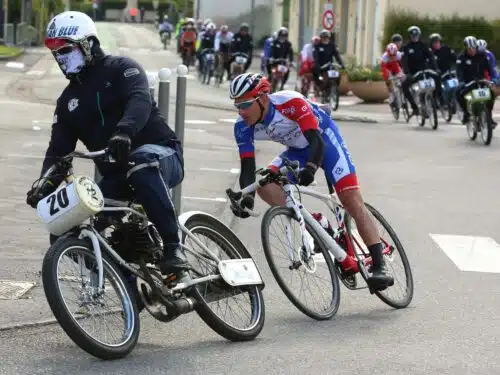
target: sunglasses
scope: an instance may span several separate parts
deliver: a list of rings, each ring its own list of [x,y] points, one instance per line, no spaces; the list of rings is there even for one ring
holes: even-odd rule
[[[257,98],[255,98],[251,100],[238,103],[234,103],[234,105],[238,110],[243,109],[243,110],[246,109],[250,108],[253,104],[255,102],[259,99]]]
[[[67,54],[73,51],[77,45],[74,43],[72,43],[67,40],[58,38],[46,38],[44,42],[44,45],[54,54],[56,53],[62,55]]]

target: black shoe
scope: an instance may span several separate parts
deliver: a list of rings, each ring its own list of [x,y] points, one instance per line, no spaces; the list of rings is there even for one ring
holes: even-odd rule
[[[463,123],[464,125],[468,123],[470,118],[470,115],[468,113],[464,113],[462,121],[462,125]]]
[[[373,274],[368,280],[369,285],[374,289],[380,291],[385,289],[390,286],[394,285],[394,280],[392,276],[390,276],[386,265],[384,260],[382,260],[377,267],[374,264],[373,270]]]
[[[165,275],[182,273],[182,271],[189,269],[189,264],[183,250],[179,247],[172,250],[166,250],[163,258],[158,264],[161,272]]]
[[[414,116],[418,116],[419,114],[419,109],[420,108],[416,107],[412,109],[412,114],[411,112],[410,118]]]

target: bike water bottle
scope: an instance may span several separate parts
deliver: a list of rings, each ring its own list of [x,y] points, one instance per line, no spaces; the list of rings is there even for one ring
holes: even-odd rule
[[[327,232],[330,236],[334,237],[335,233],[328,220],[325,216],[320,213],[313,213],[312,215],[322,226]]]

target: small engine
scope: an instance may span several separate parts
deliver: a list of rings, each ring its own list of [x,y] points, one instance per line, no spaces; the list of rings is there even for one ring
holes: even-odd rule
[[[143,228],[140,223],[130,222],[120,223],[111,234],[111,239],[112,247],[128,262],[136,263],[136,261],[142,258],[146,263],[150,263],[155,259],[155,255],[163,252],[163,245],[162,240],[156,228],[150,223]]]

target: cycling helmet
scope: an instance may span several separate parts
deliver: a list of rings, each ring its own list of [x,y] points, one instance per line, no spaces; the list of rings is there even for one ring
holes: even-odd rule
[[[438,41],[441,41],[441,35],[437,33],[434,33],[430,35],[429,40],[430,38],[430,43],[432,44]]]
[[[214,31],[216,30],[216,25],[213,23],[209,23],[206,27],[207,30]]]
[[[331,33],[328,30],[324,29],[320,32],[319,37],[322,38],[329,38],[331,37]]]
[[[278,38],[284,37],[284,38],[288,37],[288,29],[286,27],[282,27],[278,30],[277,35]]]
[[[394,34],[393,36],[392,34],[391,41],[392,43],[396,43],[404,41],[403,40],[403,39],[402,35],[398,34]]]
[[[222,25],[220,29],[220,31],[224,33],[228,31],[228,26],[226,25]]]
[[[481,39],[477,40],[477,47],[480,52],[484,52],[487,48],[487,43],[484,39]]]
[[[248,31],[249,29],[249,25],[246,23],[242,23],[239,30],[241,31],[244,30]]]
[[[208,18],[204,20],[203,25],[206,26],[211,23],[213,23],[213,21],[209,18]]]
[[[476,48],[478,47],[478,43],[477,39],[473,36],[468,36],[464,38],[464,44],[465,48]]]
[[[407,30],[408,34],[412,37],[415,36],[419,36],[421,35],[421,31],[419,27],[417,26],[410,26]]]
[[[239,75],[232,80],[230,84],[229,90],[230,98],[234,99],[243,97],[254,98],[264,94],[268,94],[270,91],[270,86],[269,82],[266,77],[260,74],[249,73],[245,73]]]
[[[387,54],[391,56],[395,56],[397,54],[398,50],[398,48],[396,44],[395,43],[391,43],[387,45],[386,50]]]
[[[275,40],[278,38],[278,34],[277,32],[273,32],[271,36],[272,39]]]

